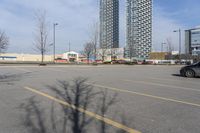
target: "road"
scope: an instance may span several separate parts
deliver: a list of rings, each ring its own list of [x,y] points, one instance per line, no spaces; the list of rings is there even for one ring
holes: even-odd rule
[[[88,79],[86,83],[92,85],[95,92],[103,90],[106,88],[110,95],[117,94],[117,102],[109,108],[109,110],[105,116],[108,120],[104,121],[108,127],[109,132],[115,132],[119,129],[127,132],[129,131],[135,133],[139,132],[146,133],[200,133],[200,78],[195,78],[191,79],[178,76],[180,66],[125,66],[121,65],[95,66],[50,66],[40,67],[31,65],[23,66],[17,66],[11,65],[9,66],[0,66],[0,119],[0,132],[5,133],[27,133],[26,125],[22,122],[26,119],[26,111],[22,109],[24,104],[31,98],[35,98],[46,112],[50,112],[52,103],[53,100],[56,107],[60,104],[68,104],[61,101],[48,89],[51,86],[58,85],[59,81],[72,81],[78,77],[83,77]],[[101,115],[96,116],[92,108],[87,110],[82,110],[89,117],[93,117],[97,122],[102,120]],[[94,129],[95,121],[90,132],[98,132]],[[94,100],[94,104],[98,104],[98,100]],[[50,125],[49,120],[47,125]]]

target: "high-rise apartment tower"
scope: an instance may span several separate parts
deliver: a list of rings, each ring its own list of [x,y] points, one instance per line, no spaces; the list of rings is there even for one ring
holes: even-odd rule
[[[100,47],[103,48],[118,48],[119,46],[119,0],[100,0]]]
[[[126,48],[127,54],[126,54],[129,58],[130,56],[132,57],[141,58],[145,59],[149,57],[149,53],[151,52],[152,42],[152,0],[127,0],[126,7],[126,31]]]

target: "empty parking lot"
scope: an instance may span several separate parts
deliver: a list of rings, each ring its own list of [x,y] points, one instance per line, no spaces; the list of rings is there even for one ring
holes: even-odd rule
[[[122,65],[94,66],[51,66],[39,67],[35,65],[17,66],[9,65],[11,66],[0,66],[1,77],[0,78],[0,129],[2,133],[27,133],[29,126],[24,124],[23,121],[26,120],[27,111],[22,109],[22,105],[26,103],[29,99],[34,97],[40,105],[47,113],[51,113],[52,108],[51,107],[53,101],[56,107],[59,104],[65,104],[57,98],[49,88],[49,86],[59,86],[60,81],[66,81],[71,82],[79,77],[88,78],[85,84],[93,86],[94,92],[98,92],[106,89],[110,96],[116,95],[116,102],[109,109],[104,117],[97,113],[96,110],[91,107],[86,110],[79,108],[77,109],[86,114],[88,118],[93,118],[94,122],[87,126],[87,132],[97,132],[100,130],[95,130],[97,121],[102,121],[106,123],[107,128],[107,132],[113,132],[122,131],[126,132],[159,133],[196,133],[200,132],[200,82],[199,78],[190,79],[181,77],[178,75],[180,66],[126,66]],[[52,125],[51,117],[49,121],[45,122],[48,125]],[[92,104],[99,104],[98,100],[94,100]],[[69,105],[64,105],[68,108],[72,107]],[[60,115],[58,110],[56,115]]]

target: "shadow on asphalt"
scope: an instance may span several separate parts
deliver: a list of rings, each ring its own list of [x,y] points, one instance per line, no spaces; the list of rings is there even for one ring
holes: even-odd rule
[[[182,75],[178,74],[172,74],[172,76],[180,77],[184,77]]]
[[[90,132],[91,123],[94,127],[94,130],[98,133],[105,133],[109,132],[122,133],[126,132],[122,129],[111,129],[109,125],[104,121],[95,121],[95,117],[88,117],[85,110],[89,110],[90,106],[94,109],[94,113],[102,116],[106,116],[109,111],[111,106],[115,104],[118,100],[117,99],[117,93],[111,95],[106,89],[101,91],[94,91],[93,86],[87,84],[87,79],[79,77],[74,79],[72,83],[65,81],[58,81],[57,84],[59,86],[48,86],[49,90],[56,94],[56,98],[61,100],[69,104],[67,107],[66,104],[61,104],[56,106],[56,102],[52,100],[52,103],[49,109],[45,109],[41,102],[34,96],[27,99],[18,107],[24,112],[21,123],[26,129],[30,133],[85,133]],[[131,121],[124,121],[128,119],[126,119],[122,115],[121,120],[121,124],[127,125],[131,123]],[[98,106],[93,102],[98,101]],[[84,111],[80,111],[80,107]],[[73,105],[72,107],[69,105]]]
[[[186,77],[185,77],[179,74],[173,74],[171,75],[177,77],[188,78]],[[197,79],[200,78],[200,77],[193,77]]]
[[[13,85],[14,83],[12,82],[19,81],[20,81],[23,76],[27,76],[27,75],[31,73],[29,72],[25,72],[27,73],[13,74],[0,74],[0,84],[6,84]]]
[[[23,124],[26,128],[30,128],[29,133],[46,133],[48,132],[44,124],[44,121],[46,121],[44,113],[44,109],[40,108],[39,103],[40,102],[36,101],[34,96],[28,99],[26,99],[27,103],[28,104],[24,104],[24,103],[20,105],[20,109],[24,109],[26,112],[25,116],[23,117],[26,117],[22,119],[25,121],[22,122]]]

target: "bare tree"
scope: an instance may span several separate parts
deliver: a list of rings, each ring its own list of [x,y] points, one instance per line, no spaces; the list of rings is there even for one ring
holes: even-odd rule
[[[99,34],[99,26],[98,22],[94,22],[91,29],[91,43],[92,43],[94,48],[93,52],[95,60],[96,62],[97,56],[97,50],[98,46]]]
[[[104,48],[103,49],[99,49],[97,52],[97,54],[100,58],[101,57],[102,62],[106,61],[105,60],[105,58],[108,52],[108,49]]]
[[[172,53],[174,50],[174,49],[171,38],[167,38],[166,40],[167,44],[166,42],[167,46],[167,50],[168,54],[167,57],[168,59],[172,59],[173,58]]]
[[[7,35],[5,34],[6,33],[0,30],[0,54],[6,50],[7,50],[7,49],[9,45],[9,39]]]
[[[173,53],[171,52],[175,50],[174,49],[171,38],[167,38],[166,42],[167,40],[167,48],[169,53]]]
[[[35,41],[34,43],[36,50],[40,52],[41,54],[41,60],[42,64],[44,62],[44,58],[45,54],[47,51],[48,35],[48,31],[46,19],[46,13],[45,11],[41,11],[37,13],[36,16],[37,25],[36,25],[37,27],[35,37]]]
[[[89,60],[92,55],[94,50],[94,46],[93,43],[89,42],[85,44],[84,47],[84,53],[87,59],[87,63],[89,64]]]

